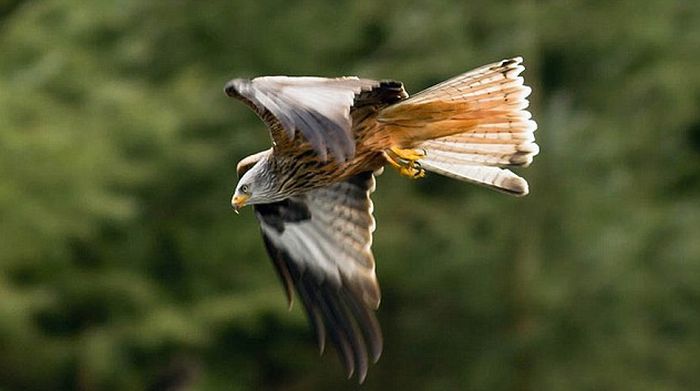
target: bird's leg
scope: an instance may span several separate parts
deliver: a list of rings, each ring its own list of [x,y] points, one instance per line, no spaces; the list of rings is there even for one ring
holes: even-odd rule
[[[387,160],[394,168],[398,170],[401,175],[407,176],[413,179],[417,179],[423,177],[425,174],[425,170],[423,169],[418,161],[425,156],[425,151],[420,149],[403,149],[396,147],[392,147],[385,151],[385,153]]]

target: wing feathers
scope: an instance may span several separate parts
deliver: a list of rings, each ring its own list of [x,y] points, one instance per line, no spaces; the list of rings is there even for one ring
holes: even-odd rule
[[[377,320],[373,313],[365,307],[352,296],[347,294],[345,291],[338,292],[348,305],[349,308],[359,325],[369,349],[370,356],[373,362],[377,361],[381,355],[382,347],[382,336],[381,329]]]
[[[327,337],[335,347],[348,375],[356,374],[361,382],[365,378],[370,358],[375,362],[382,350],[382,336],[374,311],[379,305],[380,293],[376,277],[374,260],[370,248],[375,223],[371,214],[373,206],[369,196],[374,189],[375,180],[371,172],[366,172],[343,182],[312,191],[304,195],[271,204],[255,206],[256,214],[260,222],[266,247],[290,297],[293,286],[297,291],[322,351]]]
[[[352,132],[352,119],[349,113],[356,97],[362,93],[383,86],[380,82],[352,77],[333,78],[268,76],[251,80],[235,79],[228,83],[226,89],[227,94],[243,100],[257,112],[270,128],[276,148],[283,148],[294,140],[299,131],[324,161],[329,153],[342,162],[353,156],[355,151],[355,141]],[[365,95],[365,101],[373,96]],[[388,86],[395,90],[395,85]]]
[[[408,96],[401,83],[394,81],[377,81],[352,77],[331,78],[307,77],[267,76],[251,80],[235,79],[227,83],[225,90],[228,95],[240,99],[254,110],[266,123],[270,129],[277,153],[294,146],[298,131],[324,161],[330,155],[340,161],[345,161],[355,154],[355,140],[352,130],[352,120],[351,111],[362,107],[365,113],[372,113],[381,108],[404,99]]]
[[[293,280],[290,271],[288,255],[280,251],[271,242],[267,235],[262,232],[262,235],[265,247],[272,260],[279,277],[284,287],[289,309],[292,309],[293,299]],[[310,313],[308,318],[313,318]]]

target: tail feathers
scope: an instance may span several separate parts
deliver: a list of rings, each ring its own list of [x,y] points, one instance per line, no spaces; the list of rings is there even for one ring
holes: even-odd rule
[[[531,118],[530,112],[526,110],[531,89],[525,85],[520,73],[525,69],[520,56],[481,67],[431,87],[407,99],[382,110],[377,119],[384,124],[394,147],[423,149],[425,156],[419,160],[421,166],[427,170],[458,179],[481,184],[516,195],[528,194],[528,182],[506,169],[498,168],[505,166],[528,166],[539,151],[534,135],[537,125]]]
[[[475,183],[481,185],[516,196],[526,196],[529,192],[529,188],[526,180],[518,176],[509,170],[497,167],[489,166],[468,165],[460,163],[453,163],[449,158],[445,158],[439,155],[424,158],[420,162],[422,167],[429,171],[460,180]]]
[[[539,146],[534,142],[534,138],[526,134],[515,137],[494,138],[477,136],[470,134],[460,134],[427,141],[422,143],[418,146],[425,151],[428,157],[436,156],[442,159],[447,159],[456,164],[496,166],[529,166],[539,151]],[[493,134],[484,134],[488,136]]]
[[[532,140],[536,124],[531,119],[531,114],[525,110],[529,104],[527,98],[531,92],[530,87],[523,85],[524,81],[520,74],[525,69],[522,63],[522,58],[517,57],[485,66],[455,77],[421,92],[403,101],[382,110],[378,117],[378,121],[384,124],[395,146],[402,148],[414,147],[425,141],[460,134],[469,134],[475,138],[494,140]]]
[[[483,96],[485,102],[489,100],[485,96],[499,91],[510,92],[521,90],[517,86],[522,86],[523,78],[518,76],[524,69],[522,57],[516,57],[483,66],[452,78],[426,89],[411,97],[411,103],[416,104],[437,100],[442,100],[447,93],[454,101],[463,101],[470,97]]]

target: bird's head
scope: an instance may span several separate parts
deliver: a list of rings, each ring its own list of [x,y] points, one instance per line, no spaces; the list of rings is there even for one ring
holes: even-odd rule
[[[272,171],[268,166],[266,157],[254,155],[245,159],[239,163],[238,170],[240,177],[231,201],[232,206],[236,212],[244,206],[249,205],[275,202],[278,195],[275,186],[276,181]]]

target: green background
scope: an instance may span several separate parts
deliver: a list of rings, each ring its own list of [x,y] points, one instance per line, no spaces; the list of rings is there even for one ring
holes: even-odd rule
[[[531,194],[522,200],[434,175],[418,182],[402,178],[391,169],[380,177],[374,198],[378,223],[374,244],[384,301],[378,313],[385,335],[385,354],[371,369],[363,390],[687,390],[700,383],[700,1],[285,1],[0,1],[0,390],[261,390],[358,389],[356,380],[346,381],[334,351],[320,357],[299,305],[288,313],[282,289],[264,251],[251,209],[236,217],[229,206],[238,159],[270,146],[264,126],[247,108],[223,95],[223,83],[232,78],[271,74],[338,76],[401,79],[411,93],[480,65],[518,55],[524,56],[541,153],[530,168],[517,171],[530,181]]]

